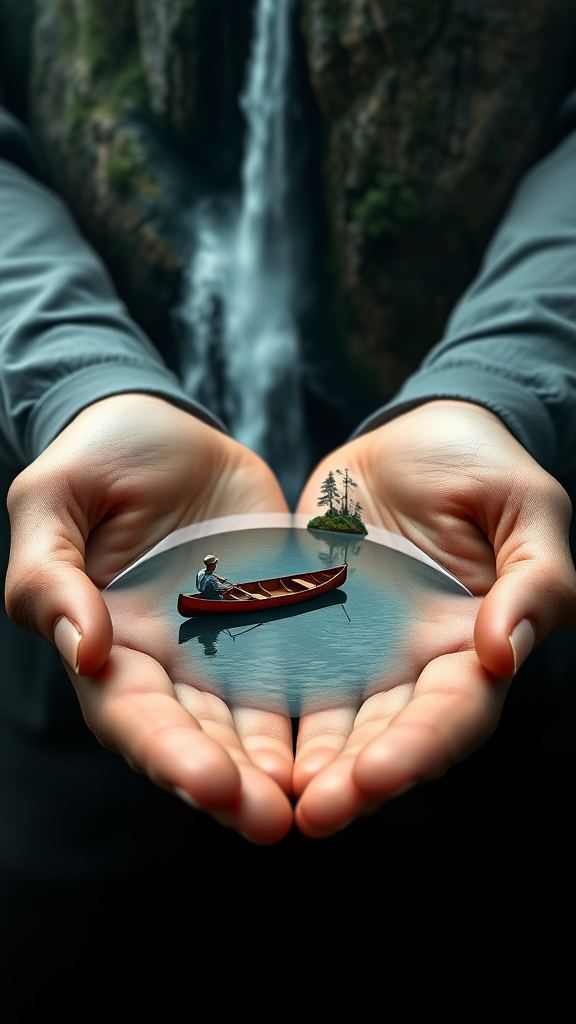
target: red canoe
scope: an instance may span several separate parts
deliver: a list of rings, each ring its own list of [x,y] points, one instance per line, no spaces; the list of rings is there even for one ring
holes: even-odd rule
[[[345,582],[347,575],[347,564],[333,568],[271,579],[255,581],[231,586],[220,599],[206,599],[200,594],[179,594],[178,603],[178,612],[185,617],[220,614],[238,611],[246,612],[257,609],[272,608],[295,603],[318,596],[338,587]]]

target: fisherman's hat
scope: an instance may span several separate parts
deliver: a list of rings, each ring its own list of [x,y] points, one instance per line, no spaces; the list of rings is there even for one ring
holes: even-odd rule
[[[216,556],[209,554],[203,560],[205,565],[214,564],[216,564],[219,560]]]

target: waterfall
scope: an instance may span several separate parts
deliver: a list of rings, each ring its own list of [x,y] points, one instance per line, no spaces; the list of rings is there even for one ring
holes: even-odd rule
[[[182,368],[185,388],[188,394],[222,419],[227,419],[224,402],[226,373],[223,350],[226,312],[225,304],[230,291],[230,253],[234,238],[233,221],[237,214],[231,204],[213,199],[205,199],[199,203],[192,217],[192,232],[195,242],[193,259],[187,276],[184,300],[180,311],[186,330],[188,345],[185,362]]]
[[[240,99],[247,126],[240,198],[235,207],[204,201],[194,216],[195,247],[181,312],[192,336],[190,358],[184,377],[188,392],[225,420],[234,438],[258,453],[275,469],[289,501],[295,501],[307,468],[297,317],[299,286],[296,248],[302,228],[290,196],[291,149],[288,138],[293,0],[256,0],[253,37],[245,87]]]

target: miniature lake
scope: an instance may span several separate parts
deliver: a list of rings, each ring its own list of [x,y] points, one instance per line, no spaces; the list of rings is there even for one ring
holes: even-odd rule
[[[455,621],[473,624],[478,603],[459,582],[404,540],[373,529],[365,537],[308,530],[299,526],[275,524],[297,521],[286,516],[249,517],[251,529],[238,528],[241,516],[181,530],[110,584],[103,594],[111,612],[116,637],[154,657],[164,666],[180,695],[185,684],[220,696],[231,707],[250,707],[298,717],[309,712],[343,706],[358,706],[371,694],[415,678],[422,666],[441,648]],[[219,557],[217,574],[237,583],[320,570],[348,563],[348,578],[342,587],[283,609],[243,612],[184,618],[177,611],[178,594],[195,592],[195,576],[208,552]],[[401,541],[410,553],[387,545]],[[254,528],[254,519],[274,524]]]

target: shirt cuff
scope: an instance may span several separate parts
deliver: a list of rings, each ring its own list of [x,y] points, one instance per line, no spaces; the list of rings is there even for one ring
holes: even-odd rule
[[[189,398],[169,371],[160,367],[119,360],[110,360],[81,368],[67,376],[45,392],[34,408],[27,425],[26,447],[34,460],[82,410],[100,400],[114,395],[138,392],[150,394],[168,401],[218,430],[228,433],[221,420],[200,404]]]
[[[352,434],[350,440],[355,439],[383,425],[393,419],[427,402],[444,399],[467,401],[487,408],[500,418],[516,438],[540,465],[546,468],[554,465],[556,450],[556,438],[554,426],[545,406],[532,391],[513,379],[505,376],[499,368],[491,372],[473,365],[463,363],[457,366],[432,368],[409,379],[395,398],[363,421]]]

